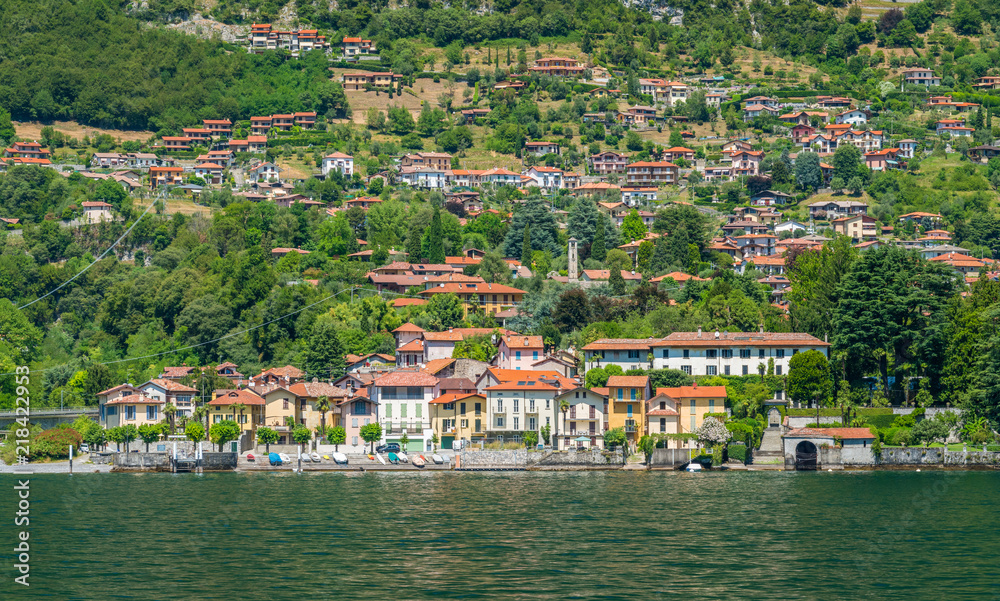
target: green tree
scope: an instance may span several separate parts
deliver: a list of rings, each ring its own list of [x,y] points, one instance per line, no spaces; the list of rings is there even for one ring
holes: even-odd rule
[[[521,265],[530,269],[532,265],[532,252],[530,230],[530,224],[525,224],[523,232],[521,251],[521,259],[520,257]]]
[[[605,224],[603,219],[598,219],[598,220],[595,226],[595,231],[590,250],[590,258],[603,262],[607,255],[607,251],[605,239]]]
[[[427,257],[430,263],[435,264],[444,264],[446,256],[444,246],[444,233],[441,215],[439,208],[435,204],[431,224],[428,230],[430,248]]]
[[[371,452],[374,452],[374,443],[380,440],[382,436],[382,428],[380,424],[376,423],[370,423],[361,427],[360,431],[360,435],[363,440],[371,445]]]
[[[575,330],[581,330],[590,323],[592,315],[589,301],[586,292],[579,288],[570,288],[561,294],[552,315],[553,322],[564,332],[571,332]]]
[[[609,429],[605,432],[603,437],[604,441],[604,447],[607,449],[612,449],[620,446],[627,455],[627,437],[623,427]]]
[[[512,283],[512,277],[510,265],[497,253],[492,251],[486,253],[482,258],[477,268],[477,274],[489,283],[493,283],[508,284]]]
[[[265,452],[269,454],[269,448],[270,444],[277,443],[280,438],[279,433],[268,427],[259,427],[256,432],[257,440],[257,444],[265,443]]]
[[[530,246],[532,250],[549,251],[554,258],[562,254],[562,246],[559,241],[558,225],[553,214],[546,203],[538,196],[528,196],[524,203],[518,205],[516,211],[513,216],[505,239],[503,251],[505,256],[510,258],[521,257],[524,244],[524,228],[530,224]]]
[[[205,429],[200,421],[189,421],[185,427],[185,434],[186,438],[196,444],[205,439]]]
[[[640,438],[637,448],[644,456],[648,466],[650,462],[656,445],[655,441],[650,435],[645,435]]]
[[[842,144],[837,147],[832,160],[834,177],[840,177],[842,181],[849,182],[855,177],[861,176],[863,167],[861,151],[857,147],[852,144]]]
[[[600,212],[595,202],[589,198],[581,196],[571,206],[567,219],[567,234],[569,238],[575,238],[582,243],[594,239],[599,223],[602,227]]]
[[[538,442],[538,433],[535,431],[529,431],[524,431],[523,437],[523,441],[525,445],[528,449],[534,449]]]
[[[145,424],[140,426],[139,426],[137,431],[139,438],[146,444],[145,449],[148,454],[149,451],[149,444],[159,440],[162,432],[159,426],[151,424]]]
[[[834,326],[833,313],[839,299],[841,281],[850,270],[859,253],[848,238],[840,237],[816,250],[806,250],[796,255],[786,266],[787,276],[791,284],[788,297],[791,302],[790,314],[794,331],[806,332],[821,339],[832,335]]]
[[[626,283],[620,269],[612,268],[609,277],[609,284],[615,296],[624,296],[628,292]]]
[[[338,333],[339,327],[332,318],[324,316],[315,321],[306,351],[305,364],[307,377],[328,378],[339,378],[345,369],[344,352]]]
[[[807,403],[814,401],[818,403],[823,403],[829,398],[831,390],[830,368],[828,359],[822,352],[814,350],[796,353],[789,361],[789,369],[787,383],[787,391],[790,398],[796,402]]]
[[[218,444],[219,452],[223,452],[223,445],[228,442],[238,439],[241,433],[239,425],[233,420],[223,420],[211,425],[209,431],[209,438],[213,444]]]
[[[623,236],[632,241],[643,239],[648,231],[637,210],[633,209],[624,219],[620,229]]]
[[[814,152],[807,151],[799,153],[796,159],[795,166],[795,179],[799,186],[804,189],[817,189],[821,187],[823,182],[823,177],[819,155]]]
[[[126,453],[128,452],[130,443],[137,439],[139,435],[137,427],[131,424],[127,424],[129,425],[121,426],[120,435],[121,442],[125,444]]]
[[[464,308],[459,298],[453,293],[436,294],[431,297],[426,307],[426,314],[431,316],[430,325],[437,330],[444,330],[461,326],[464,316]]]
[[[339,444],[346,444],[346,431],[344,427],[341,426],[337,426],[332,428],[327,435],[327,439],[329,443],[335,445],[335,451],[339,451]]]
[[[305,445],[309,443],[312,439],[312,433],[310,429],[303,424],[299,424],[292,430],[292,437],[296,444]]]
[[[321,414],[321,423],[319,431],[319,436],[322,437],[326,435],[326,425],[325,418],[326,414],[331,408],[331,402],[327,396],[323,395],[323,396],[318,397],[315,407]]]

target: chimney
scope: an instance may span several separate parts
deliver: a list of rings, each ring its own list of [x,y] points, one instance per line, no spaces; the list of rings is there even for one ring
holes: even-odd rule
[[[824,334],[824,342],[828,342],[828,334]]]
[[[701,338],[702,333],[702,329],[700,326],[697,331],[697,337],[700,338]]]
[[[312,379],[312,383],[316,384],[317,382],[318,384],[318,379],[319,378],[315,377]]]
[[[717,329],[715,332],[715,339],[719,339],[720,337],[720,333]]]
[[[762,323],[759,327],[759,333],[763,334],[764,332],[764,327]]]

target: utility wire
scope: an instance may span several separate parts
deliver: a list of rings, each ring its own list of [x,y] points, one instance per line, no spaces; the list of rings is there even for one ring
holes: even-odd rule
[[[21,310],[55,293],[72,282],[77,278],[88,270],[95,264],[101,260],[125,238],[136,226],[139,222],[157,202],[156,198],[135,221],[132,226],[107,249],[90,264],[64,283],[58,286],[44,295],[17,308]]]

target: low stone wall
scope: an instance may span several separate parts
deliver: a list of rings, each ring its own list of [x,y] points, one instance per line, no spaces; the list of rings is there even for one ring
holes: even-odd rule
[[[203,452],[202,468],[207,471],[220,471],[233,470],[237,467],[238,454],[230,452],[216,453]]]
[[[459,452],[457,465],[458,469],[526,469],[528,465],[528,453],[526,449],[510,450],[477,450],[467,449]]]
[[[171,471],[171,461],[170,456],[166,453],[119,453],[114,455],[113,465],[113,469],[132,470],[161,471]]]
[[[592,467],[617,468],[622,466],[624,462],[621,450],[611,451],[605,451],[598,449],[590,449],[588,450],[547,451],[532,451],[528,453],[528,464],[539,468],[550,467]]]
[[[802,416],[787,416],[787,426],[791,429],[804,428],[809,424],[816,423],[816,415],[806,417]],[[828,424],[832,427],[838,427],[842,425],[840,416],[820,416],[820,424]]]

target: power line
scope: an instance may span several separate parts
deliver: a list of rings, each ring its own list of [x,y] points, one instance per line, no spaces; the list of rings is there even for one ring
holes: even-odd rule
[[[101,260],[125,238],[136,226],[140,221],[156,203],[158,199],[154,199],[146,209],[125,233],[120,237],[107,249],[90,264],[64,283],[58,286],[44,295],[17,308],[21,310],[53,294],[69,284],[92,267],[95,264]]]

